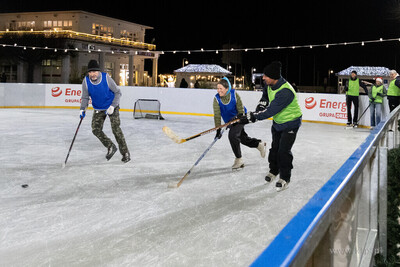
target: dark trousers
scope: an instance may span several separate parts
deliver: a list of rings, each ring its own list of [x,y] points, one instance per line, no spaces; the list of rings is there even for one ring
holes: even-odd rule
[[[280,131],[276,131],[274,127],[271,128],[272,136],[272,140],[271,147],[269,151],[268,159],[269,163],[270,173],[276,175],[280,174],[280,178],[286,181],[286,182],[290,182],[291,173],[293,159],[293,155],[291,149],[295,141],[297,133],[299,128],[288,130]]]
[[[346,95],[346,102],[347,110],[348,124],[357,124],[358,120],[359,99],[359,98],[360,97],[356,96]],[[351,110],[352,102],[354,105],[354,117],[352,117]]]
[[[400,96],[387,96],[388,98],[388,100],[390,112],[396,108],[400,103]]]
[[[107,117],[105,111],[96,111],[95,109],[92,119],[92,132],[100,141],[108,149],[113,143],[109,137],[107,137],[103,130],[104,123]],[[116,107],[112,115],[109,115],[112,131],[115,137],[119,147],[120,153],[123,155],[129,152],[124,136],[120,127],[119,107]]]
[[[261,141],[261,140],[254,138],[250,138],[247,134],[244,129],[244,124],[235,124],[230,127],[229,135],[228,136],[233,152],[234,153],[236,158],[240,158],[242,157],[240,145],[241,144],[245,145],[252,148],[258,147],[258,146]]]

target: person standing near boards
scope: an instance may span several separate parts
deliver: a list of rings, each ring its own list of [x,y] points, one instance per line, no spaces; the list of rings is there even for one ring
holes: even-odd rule
[[[389,85],[387,94],[390,112],[394,110],[400,103],[400,77],[396,70],[391,70],[389,74],[391,79]]]
[[[357,76],[357,73],[354,69],[351,73],[349,80],[346,84],[345,88],[346,94],[346,99],[347,113],[348,121],[346,127],[349,128],[353,127],[356,128],[358,127],[358,120],[359,98],[359,88],[362,87],[367,95],[368,91],[365,82],[361,81]],[[352,103],[354,106],[354,112],[353,117],[351,111]]]

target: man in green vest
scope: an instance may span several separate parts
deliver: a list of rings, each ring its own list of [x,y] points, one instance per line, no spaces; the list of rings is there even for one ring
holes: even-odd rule
[[[266,85],[263,91],[263,95],[258,106],[256,112],[251,112],[241,117],[240,123],[246,124],[250,122],[255,122],[259,120],[264,120],[273,116],[273,124],[271,128],[272,136],[272,140],[271,147],[268,158],[269,164],[269,172],[264,179],[270,184],[279,174],[280,178],[276,183],[276,188],[278,192],[287,188],[289,184],[293,167],[293,156],[291,149],[295,141],[298,130],[301,125],[302,113],[298,102],[296,93],[292,86],[281,76],[281,62],[275,61],[265,67],[264,72],[263,79]],[[267,102],[269,102],[269,106],[266,108]]]
[[[380,123],[382,117],[382,113],[383,99],[386,95],[386,89],[384,85],[383,86],[383,82],[382,78],[378,77],[375,81],[375,85],[371,84],[373,86],[372,87],[368,94],[370,101],[370,112],[371,126],[374,127]]]
[[[358,126],[358,119],[359,99],[359,88],[362,87],[367,95],[368,91],[366,86],[363,81],[360,81],[357,76],[357,73],[354,69],[351,73],[350,78],[348,82],[345,87],[346,95],[347,116],[348,118],[347,127],[352,127],[357,128]],[[352,103],[354,106],[354,116],[352,117],[351,111]]]
[[[389,74],[391,79],[389,85],[387,94],[388,98],[390,112],[394,110],[400,103],[400,77],[396,70],[391,70]]]

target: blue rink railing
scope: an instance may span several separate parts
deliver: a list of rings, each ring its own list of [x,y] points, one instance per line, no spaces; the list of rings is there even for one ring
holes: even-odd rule
[[[379,124],[366,139],[338,170],[291,220],[252,264],[251,266],[305,266],[309,267],[326,266],[372,266],[375,254],[380,253],[386,258],[387,246],[387,160],[388,150],[400,146],[400,132],[398,128],[398,121],[400,117],[400,105],[389,114],[387,119]]]

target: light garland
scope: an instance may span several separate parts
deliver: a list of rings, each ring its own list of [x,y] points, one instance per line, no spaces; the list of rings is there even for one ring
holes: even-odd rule
[[[162,54],[171,53],[175,54],[178,53],[185,53],[189,54],[191,53],[208,52],[212,52],[217,54],[220,52],[236,52],[240,51],[244,52],[253,51],[258,51],[263,52],[266,50],[271,50],[292,49],[307,48],[311,49],[319,47],[323,47],[328,48],[332,46],[337,46],[358,45],[365,46],[366,44],[373,43],[389,42],[396,41],[400,42],[400,38],[396,38],[386,39],[381,38],[377,40],[361,41],[346,42],[332,43],[316,44],[298,45],[278,46],[270,47],[248,48],[237,48],[215,49],[204,49],[204,48],[192,50],[178,50],[158,51]]]
[[[266,50],[298,49],[303,48],[313,49],[315,48],[322,47],[329,48],[335,46],[339,46],[358,45],[365,46],[366,44],[388,42],[399,41],[400,43],[400,38],[395,38],[385,39],[381,38],[377,40],[361,41],[346,42],[332,43],[316,44],[298,45],[278,46],[270,47],[248,48],[236,48],[214,49],[205,49],[203,48],[191,50],[167,50],[161,51],[151,50],[137,50],[133,52],[136,56],[140,53],[150,53],[163,54],[172,53],[170,54],[184,53],[189,55],[192,53],[213,53],[218,54],[221,52],[241,52],[258,51],[262,53]],[[70,52],[84,52],[88,53],[97,52],[111,53],[130,54],[130,51],[126,49],[117,50],[89,49],[67,48],[53,47],[44,47],[21,45],[15,44],[0,44],[0,48],[5,47],[19,48],[25,50],[31,49],[32,50],[47,50],[56,52],[61,51],[65,53]]]

